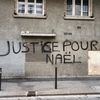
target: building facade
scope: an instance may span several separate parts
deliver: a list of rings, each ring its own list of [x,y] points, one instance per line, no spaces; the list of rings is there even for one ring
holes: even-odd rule
[[[2,69],[3,73],[3,77],[5,78],[12,77],[10,78],[21,77],[31,77],[35,78],[40,77],[53,77],[54,75],[55,67],[58,67],[58,73],[59,77],[74,76],[100,75],[99,62],[100,38],[100,1],[98,0],[0,0],[0,66]]]

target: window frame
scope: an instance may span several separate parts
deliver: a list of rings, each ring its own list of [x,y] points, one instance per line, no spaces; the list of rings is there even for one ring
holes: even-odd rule
[[[29,2],[27,1],[29,0],[25,0],[25,13],[20,14],[22,13],[18,13],[18,2],[19,4],[18,0],[15,0],[15,4],[14,17],[20,17],[24,18],[22,17],[33,18],[46,18],[46,0],[43,0],[43,4],[42,2],[43,6],[42,12],[44,13],[41,14],[36,14],[36,0],[35,1],[34,6],[35,4],[35,13],[31,14],[28,13],[28,4],[32,4]]]
[[[65,4],[64,2],[65,6],[64,10],[65,9],[64,15],[64,19],[90,19],[94,20],[95,19],[93,15],[93,0],[88,0],[89,2],[88,12],[88,16],[83,16],[83,10],[82,6],[83,8],[83,3],[81,1],[81,15],[77,16],[79,15],[75,15],[75,0],[72,0],[72,15],[67,15],[67,0],[65,0]],[[84,0],[80,0],[82,1]]]

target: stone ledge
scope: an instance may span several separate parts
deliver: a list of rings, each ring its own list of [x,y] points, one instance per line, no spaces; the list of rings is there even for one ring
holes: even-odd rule
[[[42,33],[38,34],[40,33],[28,33],[30,34],[23,33],[25,34],[21,34],[21,36],[28,37],[55,37],[56,35],[57,34],[52,34]]]

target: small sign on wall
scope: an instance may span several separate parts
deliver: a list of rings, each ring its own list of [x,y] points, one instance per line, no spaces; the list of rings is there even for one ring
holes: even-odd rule
[[[100,51],[88,51],[88,58],[89,56],[88,63],[88,74],[91,75],[100,75]]]

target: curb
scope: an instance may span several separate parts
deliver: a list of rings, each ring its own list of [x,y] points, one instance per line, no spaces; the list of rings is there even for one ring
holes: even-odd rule
[[[83,95],[100,95],[100,92],[95,92],[91,91],[93,92],[87,91],[83,92],[85,91],[79,92],[70,92],[66,90],[62,89],[61,90],[57,89],[58,90],[47,90],[39,91],[35,91],[21,92],[16,91],[18,92],[0,92],[0,98],[4,98],[17,97],[30,97],[43,96],[71,96],[74,95],[72,96]]]
[[[83,92],[69,92],[66,90],[62,91],[64,90],[49,90],[45,91],[29,91],[27,95],[28,97],[35,96],[57,96],[64,95],[68,96],[73,95],[100,95],[100,92],[89,92],[91,91]]]
[[[16,91],[18,92],[6,92],[2,91],[4,92],[0,92],[0,98],[6,98],[10,97],[8,98],[13,97],[27,97],[27,93],[25,92]]]

